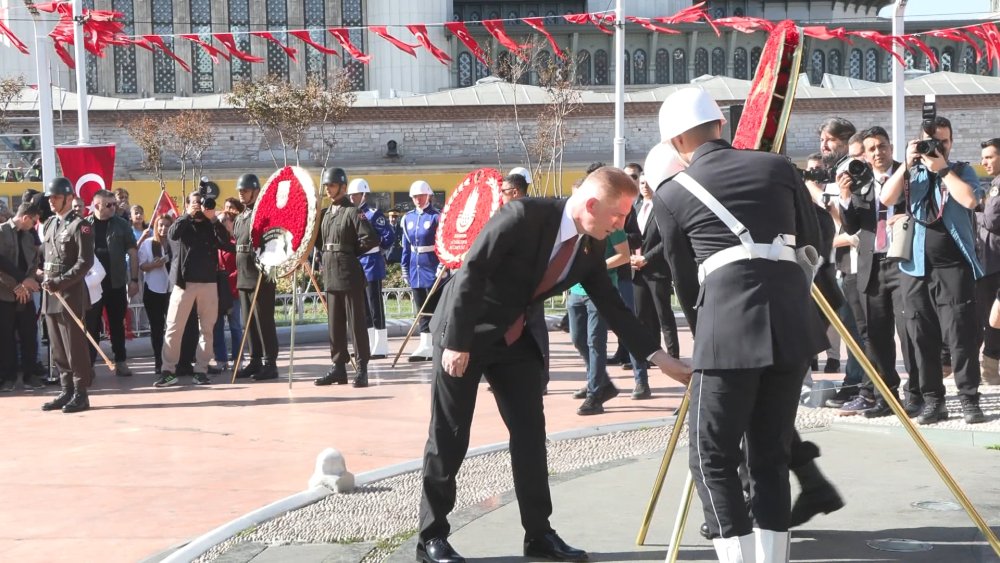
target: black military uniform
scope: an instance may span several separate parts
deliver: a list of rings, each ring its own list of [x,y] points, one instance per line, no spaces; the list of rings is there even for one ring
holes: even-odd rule
[[[60,409],[67,413],[80,412],[90,408],[87,390],[95,377],[85,334],[59,299],[48,292],[59,292],[78,319],[82,319],[90,303],[88,288],[84,279],[94,262],[94,228],[70,208],[69,213],[61,217],[57,215],[49,218],[44,225],[44,272],[45,276],[42,309],[45,315],[52,361],[59,372],[62,391],[56,399],[43,405],[45,411]],[[73,189],[68,179],[57,176],[46,186],[46,195],[72,197]]]
[[[247,339],[250,350],[250,362],[243,370],[238,371],[238,377],[251,377],[255,380],[275,379],[278,375],[276,361],[278,353],[278,342],[275,323],[275,304],[276,284],[265,277],[261,280],[252,322],[247,324],[254,293],[260,274],[255,258],[256,254],[251,238],[253,202],[235,219],[233,230],[236,243],[237,286],[244,323],[244,330],[249,332]],[[252,190],[259,191],[261,187],[258,177],[253,174],[244,174],[237,180],[237,191]]]
[[[343,384],[347,382],[346,365],[350,359],[347,343],[348,324],[354,342],[358,372],[353,384],[357,387],[367,386],[367,366],[370,356],[369,343],[365,320],[365,295],[366,279],[358,257],[379,244],[378,234],[366,219],[363,211],[352,204],[346,192],[323,211],[320,222],[320,229],[315,246],[321,253],[324,288],[326,293],[332,361],[335,366],[326,376],[315,381],[315,385]],[[323,185],[347,183],[346,173],[340,168],[324,170],[322,180]]]

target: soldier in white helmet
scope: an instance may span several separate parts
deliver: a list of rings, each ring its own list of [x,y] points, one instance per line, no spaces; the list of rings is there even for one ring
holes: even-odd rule
[[[367,201],[367,194],[371,192],[370,187],[364,178],[354,178],[349,184],[347,193],[353,204],[361,210],[378,235],[379,245],[369,250],[359,257],[367,282],[366,291],[366,322],[371,350],[371,359],[384,359],[388,352],[388,340],[386,326],[384,303],[382,297],[382,283],[386,275],[386,261],[383,253],[391,248],[394,242],[394,231],[384,215],[378,208]]]
[[[411,287],[415,308],[419,311],[428,297],[429,292],[438,274],[439,261],[435,252],[435,239],[440,213],[432,204],[433,191],[426,181],[418,180],[412,183],[409,192],[415,208],[404,215],[402,222],[403,229],[401,263],[404,276]],[[431,361],[433,349],[430,328],[430,318],[429,313],[433,313],[433,307],[429,307],[419,321],[420,341],[417,349],[409,356],[408,361],[412,362]]]

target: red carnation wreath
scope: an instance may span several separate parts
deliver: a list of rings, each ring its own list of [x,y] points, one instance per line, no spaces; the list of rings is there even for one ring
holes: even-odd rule
[[[784,20],[776,25],[765,44],[744,109],[733,140],[733,146],[742,149],[756,149],[779,152],[783,143],[787,123],[791,110],[791,102],[794,97],[802,51],[801,33],[792,20]]]
[[[317,232],[318,201],[314,183],[307,171],[298,167],[286,166],[273,174],[266,182],[259,195],[251,217],[251,242],[256,251],[256,261],[261,271],[271,280],[290,274],[311,251]]]
[[[460,268],[465,255],[487,222],[502,204],[500,188],[504,178],[498,170],[483,167],[468,174],[452,194],[442,212],[436,234],[435,249],[440,262],[450,269]]]

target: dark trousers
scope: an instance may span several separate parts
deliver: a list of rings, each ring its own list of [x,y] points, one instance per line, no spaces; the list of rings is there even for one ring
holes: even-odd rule
[[[244,321],[244,331],[250,331],[247,339],[251,360],[255,359],[270,364],[275,364],[278,353],[278,342],[275,321],[275,300],[276,288],[274,284],[265,280],[261,282],[256,304],[251,322]],[[244,319],[248,319],[254,290],[250,289],[239,289],[240,306]]]
[[[989,324],[989,314],[997,295],[997,291],[1000,290],[1000,272],[983,277],[976,282],[976,300],[980,326],[980,346],[985,357],[1000,359],[1000,329],[992,328]]]
[[[26,380],[36,369],[37,354],[37,326],[35,308],[33,299],[24,304],[0,301],[0,380],[15,382],[18,369],[18,351],[20,355],[20,368]],[[19,343],[19,347],[15,344],[15,339]]]
[[[919,278],[902,273],[905,296],[907,327],[920,373],[920,390],[925,399],[942,400],[945,395],[941,356],[942,342],[950,349],[954,376],[960,397],[977,399],[980,377],[977,330],[979,323],[976,309],[974,276],[970,266],[964,262],[956,266],[936,267],[925,263],[925,275]]]
[[[675,358],[679,358],[679,340],[676,319],[671,305],[672,285],[669,280],[652,280],[644,278],[633,279],[635,312],[640,321],[653,335],[662,334],[668,353]]]
[[[365,314],[366,327],[374,328],[377,330],[382,330],[386,328],[385,313],[384,303],[382,297],[382,280],[368,280],[365,290],[366,303]]]
[[[329,332],[331,351],[331,359],[334,364],[347,364],[350,360],[347,337],[350,330],[356,353],[359,362],[367,363],[370,358],[370,346],[364,320],[365,301],[364,288],[359,287],[344,291],[326,291]]]
[[[617,284],[617,288],[622,299],[626,306],[635,314],[634,285],[631,280],[619,275]],[[619,340],[616,350],[612,357],[622,362],[629,361],[634,362],[635,358],[632,358],[624,344]]]
[[[550,380],[550,358],[548,326],[546,321],[544,307],[541,306],[534,309],[526,318],[526,332],[530,331],[533,336],[537,334],[538,344],[543,356],[543,370],[541,379],[543,388],[547,387]]]
[[[420,539],[447,538],[450,528],[447,517],[456,504],[456,476],[468,450],[470,432],[480,379],[485,376],[492,389],[500,414],[510,434],[510,451],[515,492],[518,501],[522,526],[529,536],[550,531],[549,520],[552,510],[548,479],[545,426],[540,380],[542,361],[535,343],[530,338],[522,337],[508,348],[502,339],[471,354],[470,363],[463,377],[453,377],[445,373],[441,365],[442,349],[439,342],[435,343],[433,355],[434,377],[431,391],[432,413],[424,458],[420,512]]]
[[[415,312],[419,312],[428,298],[429,288],[412,288],[411,291],[415,308]],[[424,315],[419,318],[419,333],[430,333],[430,316],[434,311],[434,304],[429,304],[427,308],[423,311]]]
[[[127,359],[125,344],[125,320],[128,303],[126,287],[118,288],[104,287],[102,297],[98,302],[92,305],[86,315],[86,322],[89,332],[96,342],[100,342],[103,322],[103,313],[107,314],[111,345],[115,362],[120,362]],[[90,357],[92,363],[96,361],[97,355],[97,350],[90,345]]]
[[[887,386],[897,395],[900,379],[896,366],[896,335],[898,335],[904,363],[909,379],[908,387],[912,396],[920,397],[920,384],[923,373],[923,364],[916,359],[911,341],[906,312],[910,304],[906,296],[905,278],[913,278],[899,271],[897,263],[884,260],[884,255],[876,254],[872,266],[877,278],[868,290],[860,295],[867,329],[866,353]],[[874,384],[865,374],[860,394],[870,398],[876,395]],[[940,355],[940,340],[935,353]],[[940,373],[940,356],[938,362]]]
[[[791,446],[795,433],[794,423],[803,376],[809,361],[803,360],[800,364],[741,370],[699,370],[694,373],[690,386],[692,402],[688,423],[691,429],[689,464],[704,510],[705,521],[713,532],[725,537],[743,536],[751,533],[754,527],[775,531],[788,530],[791,503],[788,476]],[[746,441],[745,455],[750,477],[753,517],[747,514],[738,468],[744,455],[740,447],[745,435]]]
[[[841,289],[845,296],[845,302],[838,311],[839,316],[848,331],[864,351],[867,340],[867,329],[860,293],[857,288],[857,274],[845,274],[841,280]],[[854,386],[861,385],[863,378],[863,370],[853,353],[848,348],[848,358],[845,368],[845,377],[843,381],[844,385]]]
[[[151,290],[144,283],[143,301],[150,329],[150,339],[153,351],[155,367],[162,367],[162,350],[163,346],[167,311],[170,293],[158,293]]]
[[[63,387],[73,386],[78,389],[87,389],[92,383],[94,376],[93,365],[89,357],[89,344],[84,333],[68,313],[64,312],[45,315],[50,344],[51,360],[60,375],[60,381]]]

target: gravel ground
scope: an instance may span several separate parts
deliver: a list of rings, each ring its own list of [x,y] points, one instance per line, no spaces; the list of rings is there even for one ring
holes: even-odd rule
[[[416,531],[420,491],[420,472],[410,472],[361,486],[351,494],[333,494],[318,502],[246,530],[213,548],[196,561],[201,562],[212,561],[236,545],[245,542],[255,542],[272,545],[320,543],[350,543],[360,541],[377,541],[377,547],[364,559],[365,563],[380,562]],[[662,450],[666,443],[672,426],[666,425],[569,440],[551,441],[548,448],[549,473],[557,474],[614,461],[640,456]],[[513,489],[509,453],[504,450],[470,458],[465,461],[458,476],[458,496],[455,510],[461,510]],[[828,427],[833,415],[831,409],[810,409],[801,407],[797,417],[797,427],[803,429]],[[681,437],[680,445],[687,445],[686,427]]]
[[[987,418],[985,423],[970,425],[965,423],[962,416],[961,404],[956,394],[957,392],[953,378],[947,378],[945,384],[947,393],[946,406],[949,412],[948,420],[924,426],[922,428],[961,430],[981,432],[1000,432],[1000,386],[993,386],[981,385],[980,390],[980,406]],[[900,421],[894,416],[871,419],[858,415],[835,418],[837,423],[901,427]],[[905,388],[905,379],[900,388]]]

